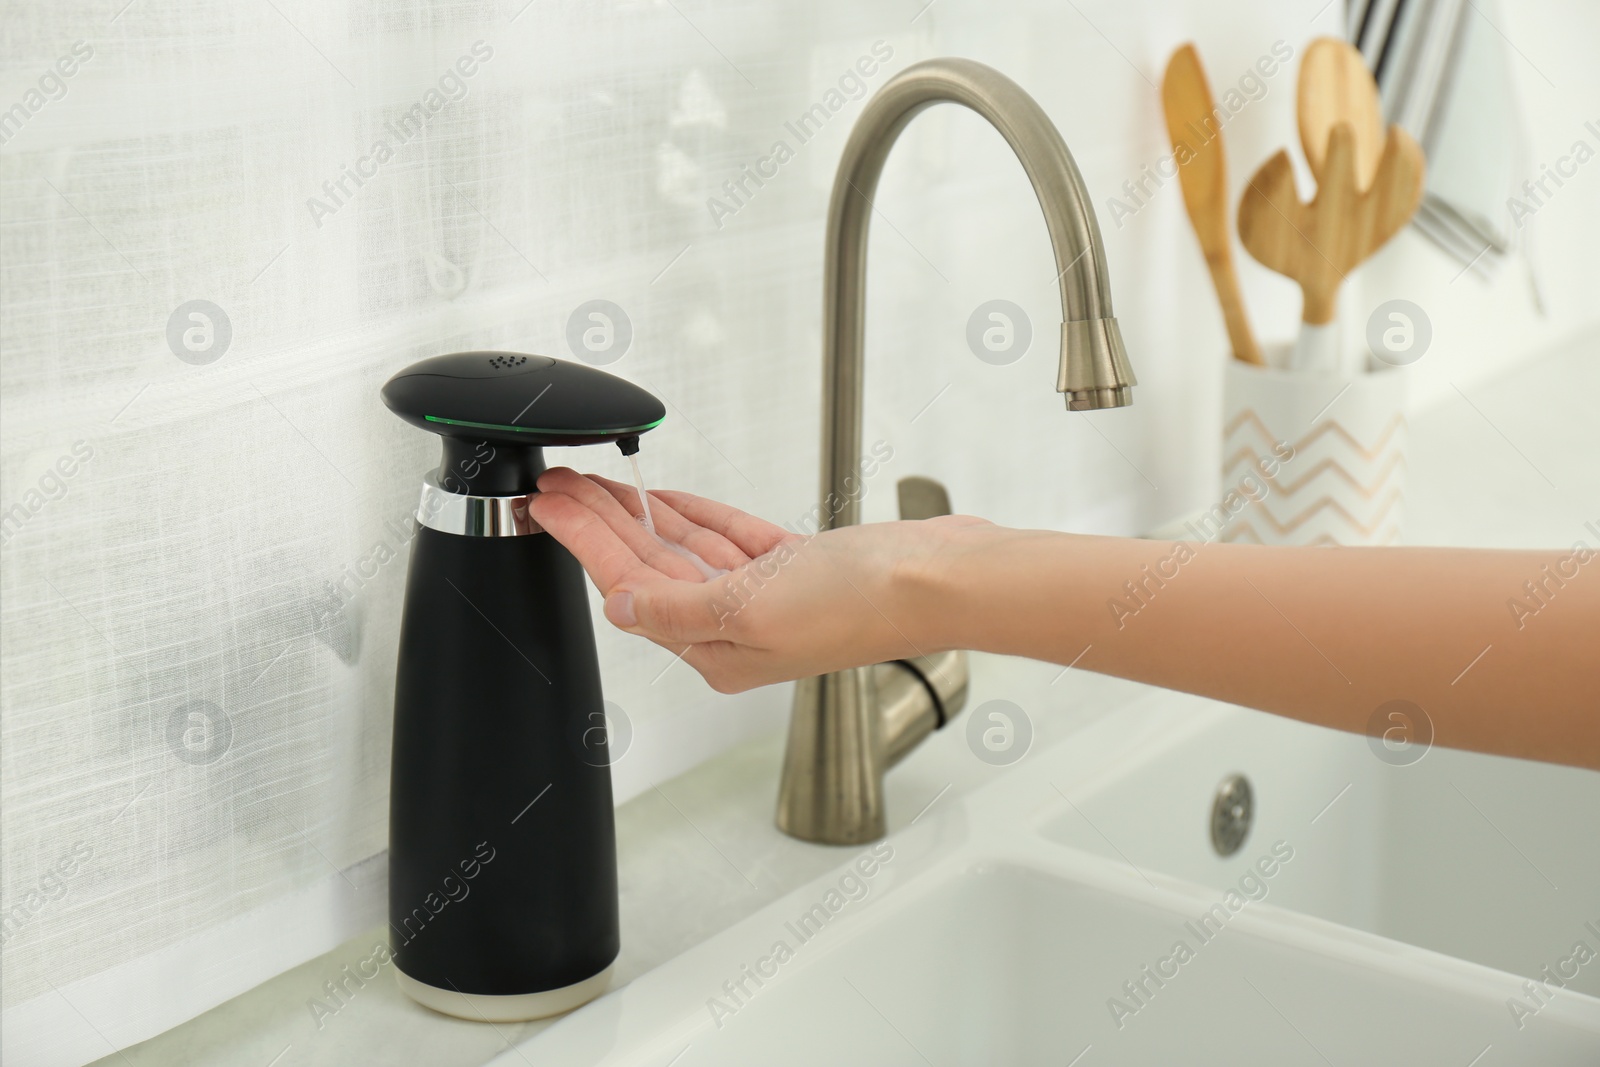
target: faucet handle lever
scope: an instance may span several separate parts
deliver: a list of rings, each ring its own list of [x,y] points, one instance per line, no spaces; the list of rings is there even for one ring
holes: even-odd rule
[[[953,514],[947,489],[935,479],[918,475],[913,475],[901,479],[897,484],[897,492],[900,518],[904,520],[919,520]]]

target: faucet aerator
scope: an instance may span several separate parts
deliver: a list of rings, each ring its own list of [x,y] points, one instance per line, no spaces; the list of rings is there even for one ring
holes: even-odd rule
[[[1117,388],[1077,390],[1069,391],[1066,395],[1067,411],[1084,411],[1126,407],[1132,404],[1131,389],[1124,387]]]
[[[1117,321],[1114,317],[1063,322],[1057,391],[1065,394],[1068,411],[1094,410],[1129,406],[1132,402],[1132,388],[1137,382],[1127,358]]]

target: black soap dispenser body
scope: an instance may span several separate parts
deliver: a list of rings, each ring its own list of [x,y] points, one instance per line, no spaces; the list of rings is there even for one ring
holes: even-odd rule
[[[600,679],[585,577],[575,558],[528,517],[545,445],[598,443],[633,437],[660,422],[665,411],[654,397],[629,383],[584,366],[515,353],[477,352],[425,359],[385,384],[382,398],[401,418],[444,436],[442,465],[425,477],[406,586],[397,669],[391,776],[389,872],[390,935],[398,980],[408,996],[435,1010],[477,1021],[514,1021],[567,1011],[604,991],[619,947],[614,819]]]

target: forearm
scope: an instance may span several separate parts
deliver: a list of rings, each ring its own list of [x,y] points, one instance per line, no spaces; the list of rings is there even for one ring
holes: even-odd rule
[[[1392,548],[1312,550],[1241,545],[1159,542],[983,527],[952,531],[926,576],[928,643],[1044,659],[1283,714],[1321,725],[1363,733],[1377,708],[1395,699],[1413,702],[1431,717],[1437,744],[1600,768],[1600,561],[1580,566],[1570,552]],[[1523,583],[1536,582],[1537,601]]]

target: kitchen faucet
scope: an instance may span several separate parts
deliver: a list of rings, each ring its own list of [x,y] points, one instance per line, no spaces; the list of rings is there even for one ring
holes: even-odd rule
[[[1071,411],[1127,406],[1135,380],[1112,309],[1103,243],[1088,194],[1065,142],[1039,105],[1014,82],[993,69],[968,59],[944,58],[917,63],[898,74],[867,102],[847,141],[832,190],[825,247],[823,331],[822,529],[831,529],[858,523],[867,245],[872,199],[888,154],[906,125],[923,109],[940,102],[959,103],[983,117],[1005,138],[1023,165],[1042,208],[1056,262],[1063,317],[1057,388]],[[778,827],[792,836],[821,843],[854,844],[875,840],[886,833],[883,773],[948,719],[966,695],[966,656],[959,652],[808,677],[797,684],[777,810]],[[928,517],[909,513],[902,485],[902,517]]]

